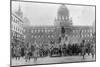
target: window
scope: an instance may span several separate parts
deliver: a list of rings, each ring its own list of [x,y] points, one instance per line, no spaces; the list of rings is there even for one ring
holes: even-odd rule
[[[15,27],[15,31],[17,31],[17,27]]]
[[[75,35],[72,36],[75,37]]]
[[[79,37],[78,34],[77,37]]]
[[[11,20],[13,21],[13,16],[11,16]]]
[[[34,32],[36,33],[37,31],[35,28]]]
[[[19,32],[20,32],[18,28],[15,29]]]
[[[19,29],[19,30],[21,34],[23,30],[21,29]]]
[[[50,32],[49,28],[48,31],[49,32]]]
[[[48,38],[50,38],[50,35],[48,35]]]
[[[63,17],[63,21],[65,19],[63,15],[62,19]]]
[[[77,35],[74,36],[77,37]]]
[[[92,30],[89,31],[92,32]]]
[[[74,31],[77,32],[77,30]]]
[[[33,39],[33,34],[32,37]]]
[[[66,17],[66,21],[68,18],[69,17]]]
[[[90,37],[89,33],[87,36],[88,37]]]
[[[13,26],[13,30],[15,30],[15,26],[11,25]]]
[[[19,32],[22,33],[22,30],[18,28]]]
[[[83,35],[80,36],[83,37]]]
[[[49,30],[52,32],[53,32],[53,29]]]
[[[85,33],[84,37],[88,36],[86,35]]]
[[[37,38],[37,35],[35,35],[34,38]]]
[[[83,31],[86,32],[86,30]]]
[[[48,28],[46,32],[48,33]]]
[[[13,25],[11,25],[11,29],[13,29]]]
[[[21,29],[18,28],[18,30],[21,34]]]
[[[74,34],[74,29],[73,32]]]
[[[18,23],[18,20],[16,18],[16,23]]]
[[[25,32],[25,29],[23,29],[23,32]]]
[[[48,29],[46,29],[46,34],[48,31]]]
[[[81,31],[84,32],[84,30]]]
[[[22,23],[19,22],[19,24],[22,28]]]
[[[33,30],[31,30],[31,33],[33,33]]]
[[[19,33],[18,36],[19,37],[20,37]]]
[[[19,20],[17,20],[18,25],[20,25]]]
[[[46,32],[47,32],[46,28],[45,31]]]
[[[52,38],[55,36],[51,35]]]
[[[40,32],[39,28],[38,30],[37,28],[37,32]]]
[[[13,20],[16,24],[16,19],[14,18],[13,19]]]
[[[40,38],[40,35],[38,35],[38,38]]]
[[[19,32],[22,33],[22,30],[18,28]]]
[[[41,32],[43,32],[43,29],[41,29]]]
[[[92,37],[92,33],[90,33],[90,37]]]

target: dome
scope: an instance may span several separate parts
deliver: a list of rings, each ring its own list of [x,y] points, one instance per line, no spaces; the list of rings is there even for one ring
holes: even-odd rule
[[[67,7],[63,4],[59,7],[58,12],[58,16],[65,16],[69,17],[69,11]]]

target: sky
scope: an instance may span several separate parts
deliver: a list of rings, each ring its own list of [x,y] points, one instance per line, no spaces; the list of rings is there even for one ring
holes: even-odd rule
[[[18,10],[19,4],[20,6],[22,11],[25,17],[27,17],[29,19],[30,23],[32,26],[47,25],[54,25],[54,22],[56,21],[54,21],[57,16],[57,12],[59,8],[61,5],[62,4],[55,4],[41,3],[22,2],[18,3],[20,2],[12,2],[12,11],[14,12]],[[95,20],[95,7],[91,6],[85,6],[71,5],[66,5],[66,6],[68,9],[70,14],[69,14],[72,19],[73,23],[72,21],[73,25],[80,25],[84,26],[85,24],[85,26],[90,25],[92,25]]]

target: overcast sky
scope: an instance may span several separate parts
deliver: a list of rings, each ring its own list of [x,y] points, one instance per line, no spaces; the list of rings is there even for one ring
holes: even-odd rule
[[[57,16],[57,12],[58,8],[62,5],[58,4],[53,4],[41,3],[37,3],[23,2],[18,3],[20,2],[12,2],[12,11],[14,11],[18,10],[19,5],[19,3],[24,14],[24,16],[28,18],[32,26],[33,25],[53,25],[54,23],[54,21]],[[69,9],[70,17],[72,17],[73,25],[92,25],[95,20],[95,7],[91,6],[81,6],[71,5],[67,5],[65,6]]]

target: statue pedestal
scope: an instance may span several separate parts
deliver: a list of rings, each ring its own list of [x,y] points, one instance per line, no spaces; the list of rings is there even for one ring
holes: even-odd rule
[[[61,45],[66,44],[66,45],[69,44],[69,39],[68,36],[66,41],[66,37],[61,37]]]
[[[62,36],[61,41],[61,45],[65,44],[65,37],[63,38]]]

